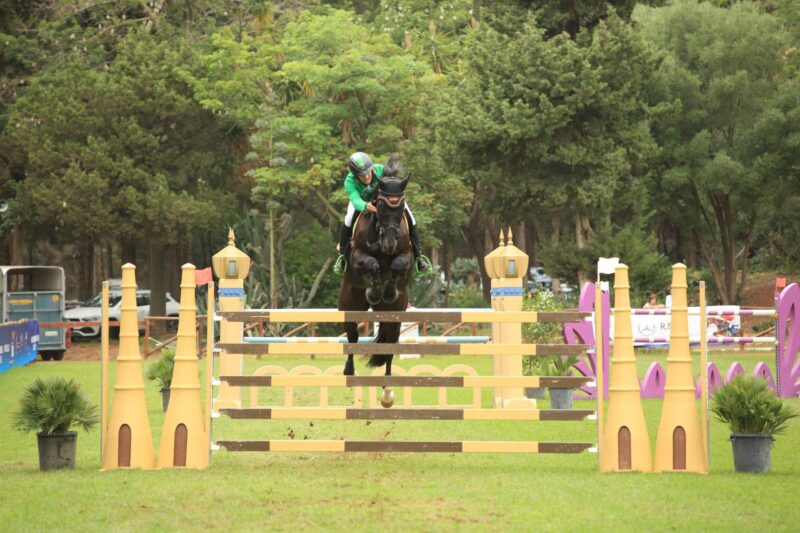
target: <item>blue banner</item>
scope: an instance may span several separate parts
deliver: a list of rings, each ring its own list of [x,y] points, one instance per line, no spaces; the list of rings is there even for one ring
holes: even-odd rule
[[[39,324],[37,320],[0,324],[0,375],[15,366],[25,365],[36,359],[39,343]]]

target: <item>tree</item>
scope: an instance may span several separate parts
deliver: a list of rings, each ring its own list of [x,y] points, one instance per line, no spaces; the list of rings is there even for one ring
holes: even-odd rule
[[[594,233],[593,225],[609,221],[613,212],[622,212],[621,220],[635,223],[637,197],[630,193],[641,190],[642,161],[652,146],[645,126],[646,110],[640,100],[643,81],[651,67],[649,55],[631,28],[614,16],[576,41],[563,34],[549,39],[532,16],[514,34],[506,35],[483,23],[465,42],[465,66],[463,78],[454,84],[446,100],[434,117],[435,145],[441,158],[468,179],[475,196],[470,224],[473,253],[480,259],[485,252],[480,233],[492,216],[505,223],[545,216],[552,220],[552,246],[561,246],[561,217],[574,221],[574,243],[578,249],[586,248]],[[582,277],[588,272],[581,267],[573,275]],[[484,272],[484,286],[489,286]]]
[[[176,77],[176,69],[192,63],[192,47],[176,35],[155,37],[145,30],[134,30],[119,42],[113,63],[102,69],[87,69],[76,66],[42,73],[30,82],[30,88],[17,103],[12,119],[11,137],[25,150],[27,179],[17,184],[12,216],[33,235],[48,232],[54,242],[80,244],[88,266],[93,262],[93,244],[112,241],[149,246],[153,314],[157,314],[164,297],[164,247],[187,241],[194,228],[216,228],[222,207],[231,202],[225,192],[230,156],[219,146],[226,133],[223,123],[197,104],[187,86]],[[88,267],[83,270],[81,297],[90,297],[94,290]]]
[[[711,272],[723,303],[734,303],[746,281],[750,249],[759,215],[759,201],[768,189],[755,168],[754,123],[776,93],[776,78],[781,68],[781,51],[786,49],[786,38],[776,17],[758,12],[754,5],[738,3],[727,9],[704,3],[679,1],[662,8],[638,8],[634,15],[644,37],[659,52],[659,66],[651,79],[650,98],[652,105],[669,104],[672,110],[653,123],[653,133],[662,149],[657,163],[656,193],[669,208],[663,213],[676,225],[687,229],[695,239]],[[742,278],[737,280],[739,266]]]

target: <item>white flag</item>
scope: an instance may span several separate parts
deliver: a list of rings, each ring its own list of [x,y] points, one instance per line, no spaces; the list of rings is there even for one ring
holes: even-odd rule
[[[616,268],[619,264],[619,258],[615,257],[609,258],[604,258],[602,257],[598,259],[597,268],[599,274],[614,274]]]

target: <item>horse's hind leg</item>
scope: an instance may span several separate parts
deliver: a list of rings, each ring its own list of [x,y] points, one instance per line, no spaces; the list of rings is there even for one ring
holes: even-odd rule
[[[347,335],[348,343],[353,344],[358,342],[359,335],[358,333],[357,324],[353,322],[348,322],[343,324]],[[343,374],[346,376],[351,376],[355,375],[354,362],[354,354],[348,353]]]

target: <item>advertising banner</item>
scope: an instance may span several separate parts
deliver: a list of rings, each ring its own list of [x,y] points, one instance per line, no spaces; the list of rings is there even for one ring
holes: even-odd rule
[[[39,323],[35,320],[12,322],[0,324],[0,375],[15,366],[25,365],[36,359],[39,343]]]

